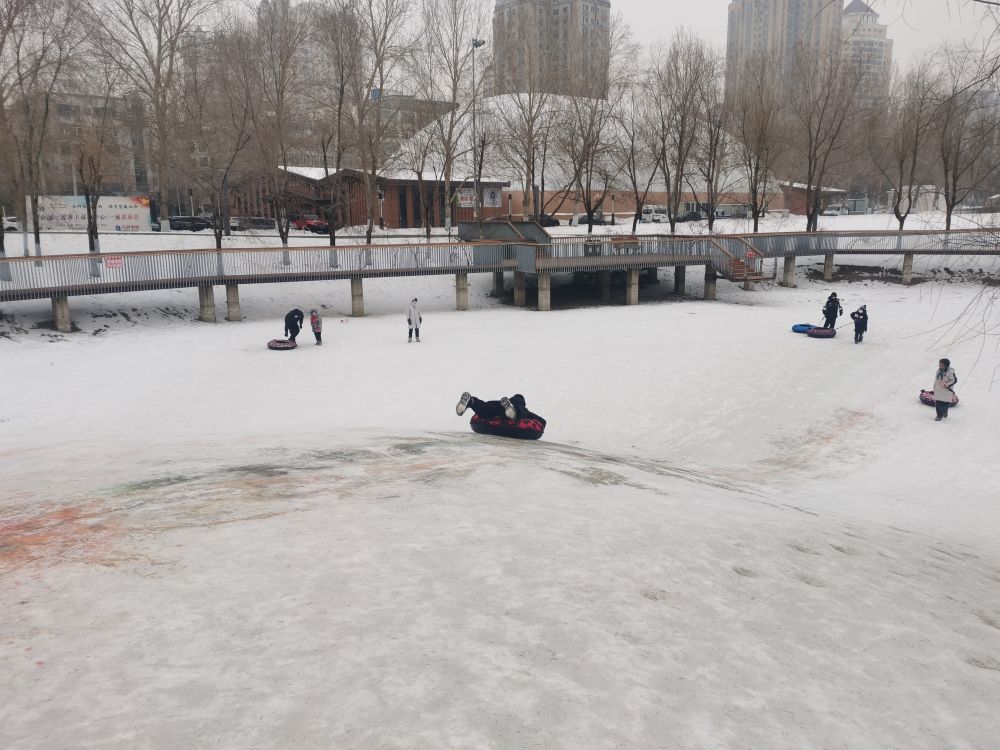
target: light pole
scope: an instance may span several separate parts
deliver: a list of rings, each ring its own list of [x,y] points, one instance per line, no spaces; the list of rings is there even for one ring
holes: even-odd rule
[[[474,181],[474,218],[481,231],[480,191],[479,178],[479,147],[476,128],[476,91],[475,68],[475,50],[485,45],[485,40],[479,39],[474,37],[472,40],[472,84],[473,88],[472,95],[472,124]]]

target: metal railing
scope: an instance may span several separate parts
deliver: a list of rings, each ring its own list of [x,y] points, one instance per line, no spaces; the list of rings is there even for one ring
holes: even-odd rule
[[[762,258],[843,254],[894,254],[1000,256],[1000,231],[974,229],[945,231],[794,233],[731,235],[706,235],[584,236],[556,238],[544,245],[493,242],[251,248],[229,248],[221,250],[174,250],[31,257],[0,258],[0,301],[63,295],[77,295],[236,283],[266,283],[359,277],[402,276],[519,270],[527,272],[618,270],[677,265],[710,265],[727,278],[731,276],[733,260],[752,263]]]
[[[265,283],[343,278],[487,272],[513,268],[513,252],[510,245],[494,243],[445,243],[441,244],[331,247],[248,248],[240,249],[155,251],[10,258],[0,259],[0,300],[24,299],[63,294],[74,295],[235,283]]]

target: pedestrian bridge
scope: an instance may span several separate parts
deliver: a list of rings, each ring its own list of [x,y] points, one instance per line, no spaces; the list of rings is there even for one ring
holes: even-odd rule
[[[494,273],[494,288],[502,292],[505,272],[513,272],[515,304],[525,305],[525,276],[537,276],[539,310],[551,309],[551,273],[592,272],[600,273],[605,299],[610,297],[610,272],[626,272],[626,302],[637,304],[640,271],[668,267],[675,268],[675,291],[683,293],[687,266],[705,267],[705,298],[713,298],[718,277],[750,285],[762,276],[764,259],[784,257],[782,284],[793,286],[796,257],[825,256],[825,276],[831,279],[835,255],[900,255],[903,261],[903,283],[911,283],[913,256],[1000,256],[1000,231],[975,229],[942,231],[782,233],[735,235],[627,236],[606,235],[554,238],[547,244],[492,241],[386,245],[249,248],[133,252],[0,258],[0,302],[51,298],[58,329],[71,330],[68,299],[73,296],[189,287],[198,289],[202,319],[215,321],[214,286],[225,286],[229,320],[240,320],[238,285],[325,280],[351,280],[353,315],[364,315],[363,282],[365,278],[428,275],[455,275],[457,309],[467,309],[469,273]]]

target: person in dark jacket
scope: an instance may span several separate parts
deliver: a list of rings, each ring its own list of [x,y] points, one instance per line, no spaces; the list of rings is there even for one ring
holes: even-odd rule
[[[467,409],[472,409],[479,418],[487,420],[500,417],[511,420],[534,419],[539,421],[544,428],[546,423],[545,419],[527,409],[524,396],[519,394],[509,397],[503,397],[498,400],[484,401],[472,395],[468,392],[464,392],[456,406],[456,413],[461,417]]]
[[[289,341],[295,342],[297,336],[304,322],[304,314],[300,309],[296,308],[288,312],[285,317],[285,334]]]
[[[836,293],[831,293],[822,311],[825,318],[824,325],[825,328],[835,328],[837,317],[843,314],[843,309]]]
[[[849,316],[854,321],[855,337],[855,343],[861,343],[863,339],[863,335],[867,331],[868,321],[868,316],[865,304]]]

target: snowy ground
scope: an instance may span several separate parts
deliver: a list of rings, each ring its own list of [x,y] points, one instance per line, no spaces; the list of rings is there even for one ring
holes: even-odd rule
[[[52,314],[45,300],[4,305],[0,331],[0,454],[4,468],[0,512],[0,742],[4,748],[122,747],[551,748],[995,748],[1000,731],[1000,509],[995,486],[1000,358],[991,326],[995,288],[961,282],[899,286],[858,268],[850,284],[812,281],[816,266],[802,263],[797,288],[747,292],[721,281],[717,302],[702,302],[697,278],[683,301],[644,286],[639,307],[587,306],[542,313],[509,307],[487,297],[489,275],[473,276],[470,312],[456,312],[450,277],[365,281],[367,318],[352,319],[346,281],[244,287],[242,323],[198,324],[192,289],[73,299],[77,333],[65,336],[43,327]],[[474,436],[452,408],[465,388],[487,398],[518,391],[550,422],[543,441],[531,444]],[[791,334],[792,323],[813,322],[830,290],[837,290],[849,311],[866,302],[872,331],[856,346],[846,328],[831,342]],[[290,306],[325,306],[325,344],[281,353],[264,349]],[[942,355],[953,358],[963,404],[942,424],[916,400]],[[421,344],[405,344],[404,303],[416,294],[426,310]],[[924,277],[953,278],[931,259],[916,264]]]

